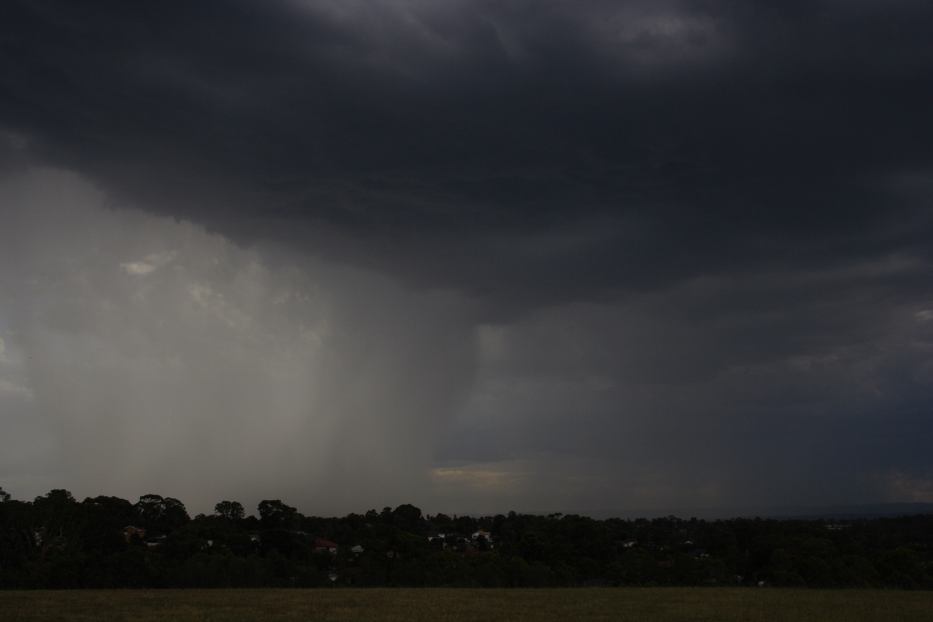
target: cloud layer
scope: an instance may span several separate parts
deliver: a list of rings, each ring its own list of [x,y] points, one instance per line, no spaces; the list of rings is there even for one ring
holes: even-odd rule
[[[531,1],[421,0],[244,2],[213,3],[7,2],[0,10],[0,276],[0,419],[5,438],[24,438],[0,458],[0,479],[35,494],[67,475],[77,489],[135,495],[148,485],[182,497],[289,495],[307,511],[335,511],[410,500],[447,511],[602,510],[928,500],[933,467],[923,448],[930,444],[933,193],[933,123],[928,113],[933,55],[927,31],[933,12],[928,2]]]

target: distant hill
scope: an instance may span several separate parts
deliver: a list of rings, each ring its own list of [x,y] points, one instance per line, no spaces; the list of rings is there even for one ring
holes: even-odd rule
[[[785,511],[773,514],[774,518],[809,519],[827,518],[838,519],[850,519],[892,517],[922,514],[933,514],[933,503],[878,503],[872,504],[837,506],[831,506],[824,508],[805,508]]]
[[[574,513],[603,519],[615,517],[629,519],[675,516],[682,518],[695,517],[708,520],[759,517],[763,518],[811,520],[822,519],[862,519],[905,516],[921,514],[933,514],[933,503],[906,502],[823,506],[825,507],[807,506],[708,508],[679,508],[642,510],[608,510],[604,509]],[[541,512],[536,514],[547,515],[549,512]]]

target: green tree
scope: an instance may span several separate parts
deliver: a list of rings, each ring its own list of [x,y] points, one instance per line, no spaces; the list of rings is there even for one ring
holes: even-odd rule
[[[263,500],[258,505],[258,510],[263,528],[268,529],[290,529],[294,528],[298,520],[298,516],[297,509],[286,504],[279,500]]]
[[[416,533],[421,531],[422,517],[422,511],[418,508],[410,504],[404,504],[399,506],[392,512],[392,522],[398,528],[409,532]]]
[[[140,497],[139,501],[135,504],[136,513],[143,527],[164,534],[175,530],[186,524],[190,519],[182,502],[177,499],[153,494],[148,494]]]
[[[123,530],[127,526],[132,524],[135,518],[133,505],[128,501],[120,498],[108,496],[99,496],[92,498],[86,498],[80,506],[85,519],[81,533],[83,544],[85,550],[108,554],[120,551],[125,547],[126,541]]]
[[[225,519],[231,521],[237,521],[243,519],[245,515],[244,507],[238,502],[225,500],[216,504],[214,509],[216,514]]]

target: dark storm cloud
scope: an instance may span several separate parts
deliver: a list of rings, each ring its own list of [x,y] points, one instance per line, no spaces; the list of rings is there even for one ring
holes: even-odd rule
[[[3,7],[2,115],[9,129],[29,137],[31,153],[99,178],[150,208],[199,219],[241,238],[264,235],[316,240],[315,248],[344,260],[368,263],[434,285],[441,283],[526,301],[574,299],[631,287],[648,287],[745,263],[829,262],[888,251],[917,241],[909,232],[930,227],[927,216],[890,189],[889,178],[902,173],[929,174],[933,128],[928,111],[933,63],[927,28],[933,13],[927,2],[831,2],[430,2],[385,0],[380,2],[190,3],[8,3]],[[577,243],[548,246],[548,233],[578,227]]]
[[[335,368],[351,374],[371,344],[380,372],[362,376],[378,388],[359,400],[334,389],[319,402],[357,418],[332,434],[365,455],[349,429],[369,420],[400,453],[435,453],[434,460],[401,460],[406,473],[432,467],[437,499],[461,510],[499,509],[510,497],[533,509],[607,506],[605,498],[649,506],[922,498],[931,488],[933,465],[923,449],[933,438],[927,411],[933,397],[933,286],[929,240],[933,234],[933,46],[928,42],[933,6],[921,0],[681,1],[296,0],[287,2],[5,2],[0,9],[0,167],[13,179],[33,164],[72,170],[97,185],[105,199],[84,200],[88,220],[126,235],[132,224],[111,224],[101,202],[181,219],[134,261],[117,241],[99,242],[109,263],[147,274],[203,226],[262,254],[263,261],[303,264],[304,276],[276,286],[297,291],[322,278],[339,328],[359,317],[359,336],[331,347]],[[298,316],[281,319],[251,297],[240,306],[259,320],[236,334],[248,342],[301,331]],[[5,397],[19,405],[62,370],[39,369],[31,386],[10,361]],[[220,278],[206,267],[192,272],[231,300],[242,280],[261,291],[273,277]],[[154,343],[189,334],[191,318],[167,303],[168,327],[142,330]],[[37,226],[33,244],[65,262],[59,228]],[[45,275],[49,259],[25,245],[8,261]],[[228,372],[248,376],[256,359],[281,360],[277,341]],[[432,309],[439,319],[396,338],[397,324]],[[136,295],[104,278],[100,291],[135,310]],[[288,385],[278,409],[290,413],[305,407],[299,389]],[[171,299],[188,305],[192,284],[175,272]],[[218,420],[210,400],[191,388],[190,398],[211,414],[198,430]],[[376,413],[412,413],[395,432]],[[375,377],[409,366],[395,388]],[[46,344],[48,326],[30,325],[34,343]],[[345,284],[335,277],[346,264],[361,272]],[[384,317],[364,312],[387,301],[396,311]],[[44,306],[12,286],[27,310]],[[429,296],[437,288],[457,303],[440,305]],[[211,266],[207,251],[194,250],[195,266]],[[26,347],[8,335],[8,358]],[[417,388],[423,374],[435,379],[423,397]],[[388,292],[373,284],[387,278],[402,285]],[[15,221],[37,202],[27,196]],[[91,305],[69,321],[96,316]],[[69,402],[59,386],[52,403]]]

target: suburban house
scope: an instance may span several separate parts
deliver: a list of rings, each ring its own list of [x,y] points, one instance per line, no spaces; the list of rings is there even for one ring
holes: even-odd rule
[[[322,538],[315,538],[313,544],[312,549],[314,553],[328,553],[332,555],[336,555],[338,550],[338,545],[332,541]]]
[[[145,539],[146,532],[145,528],[141,528],[130,525],[123,528],[123,535],[126,542],[129,543],[135,540],[141,541]]]

